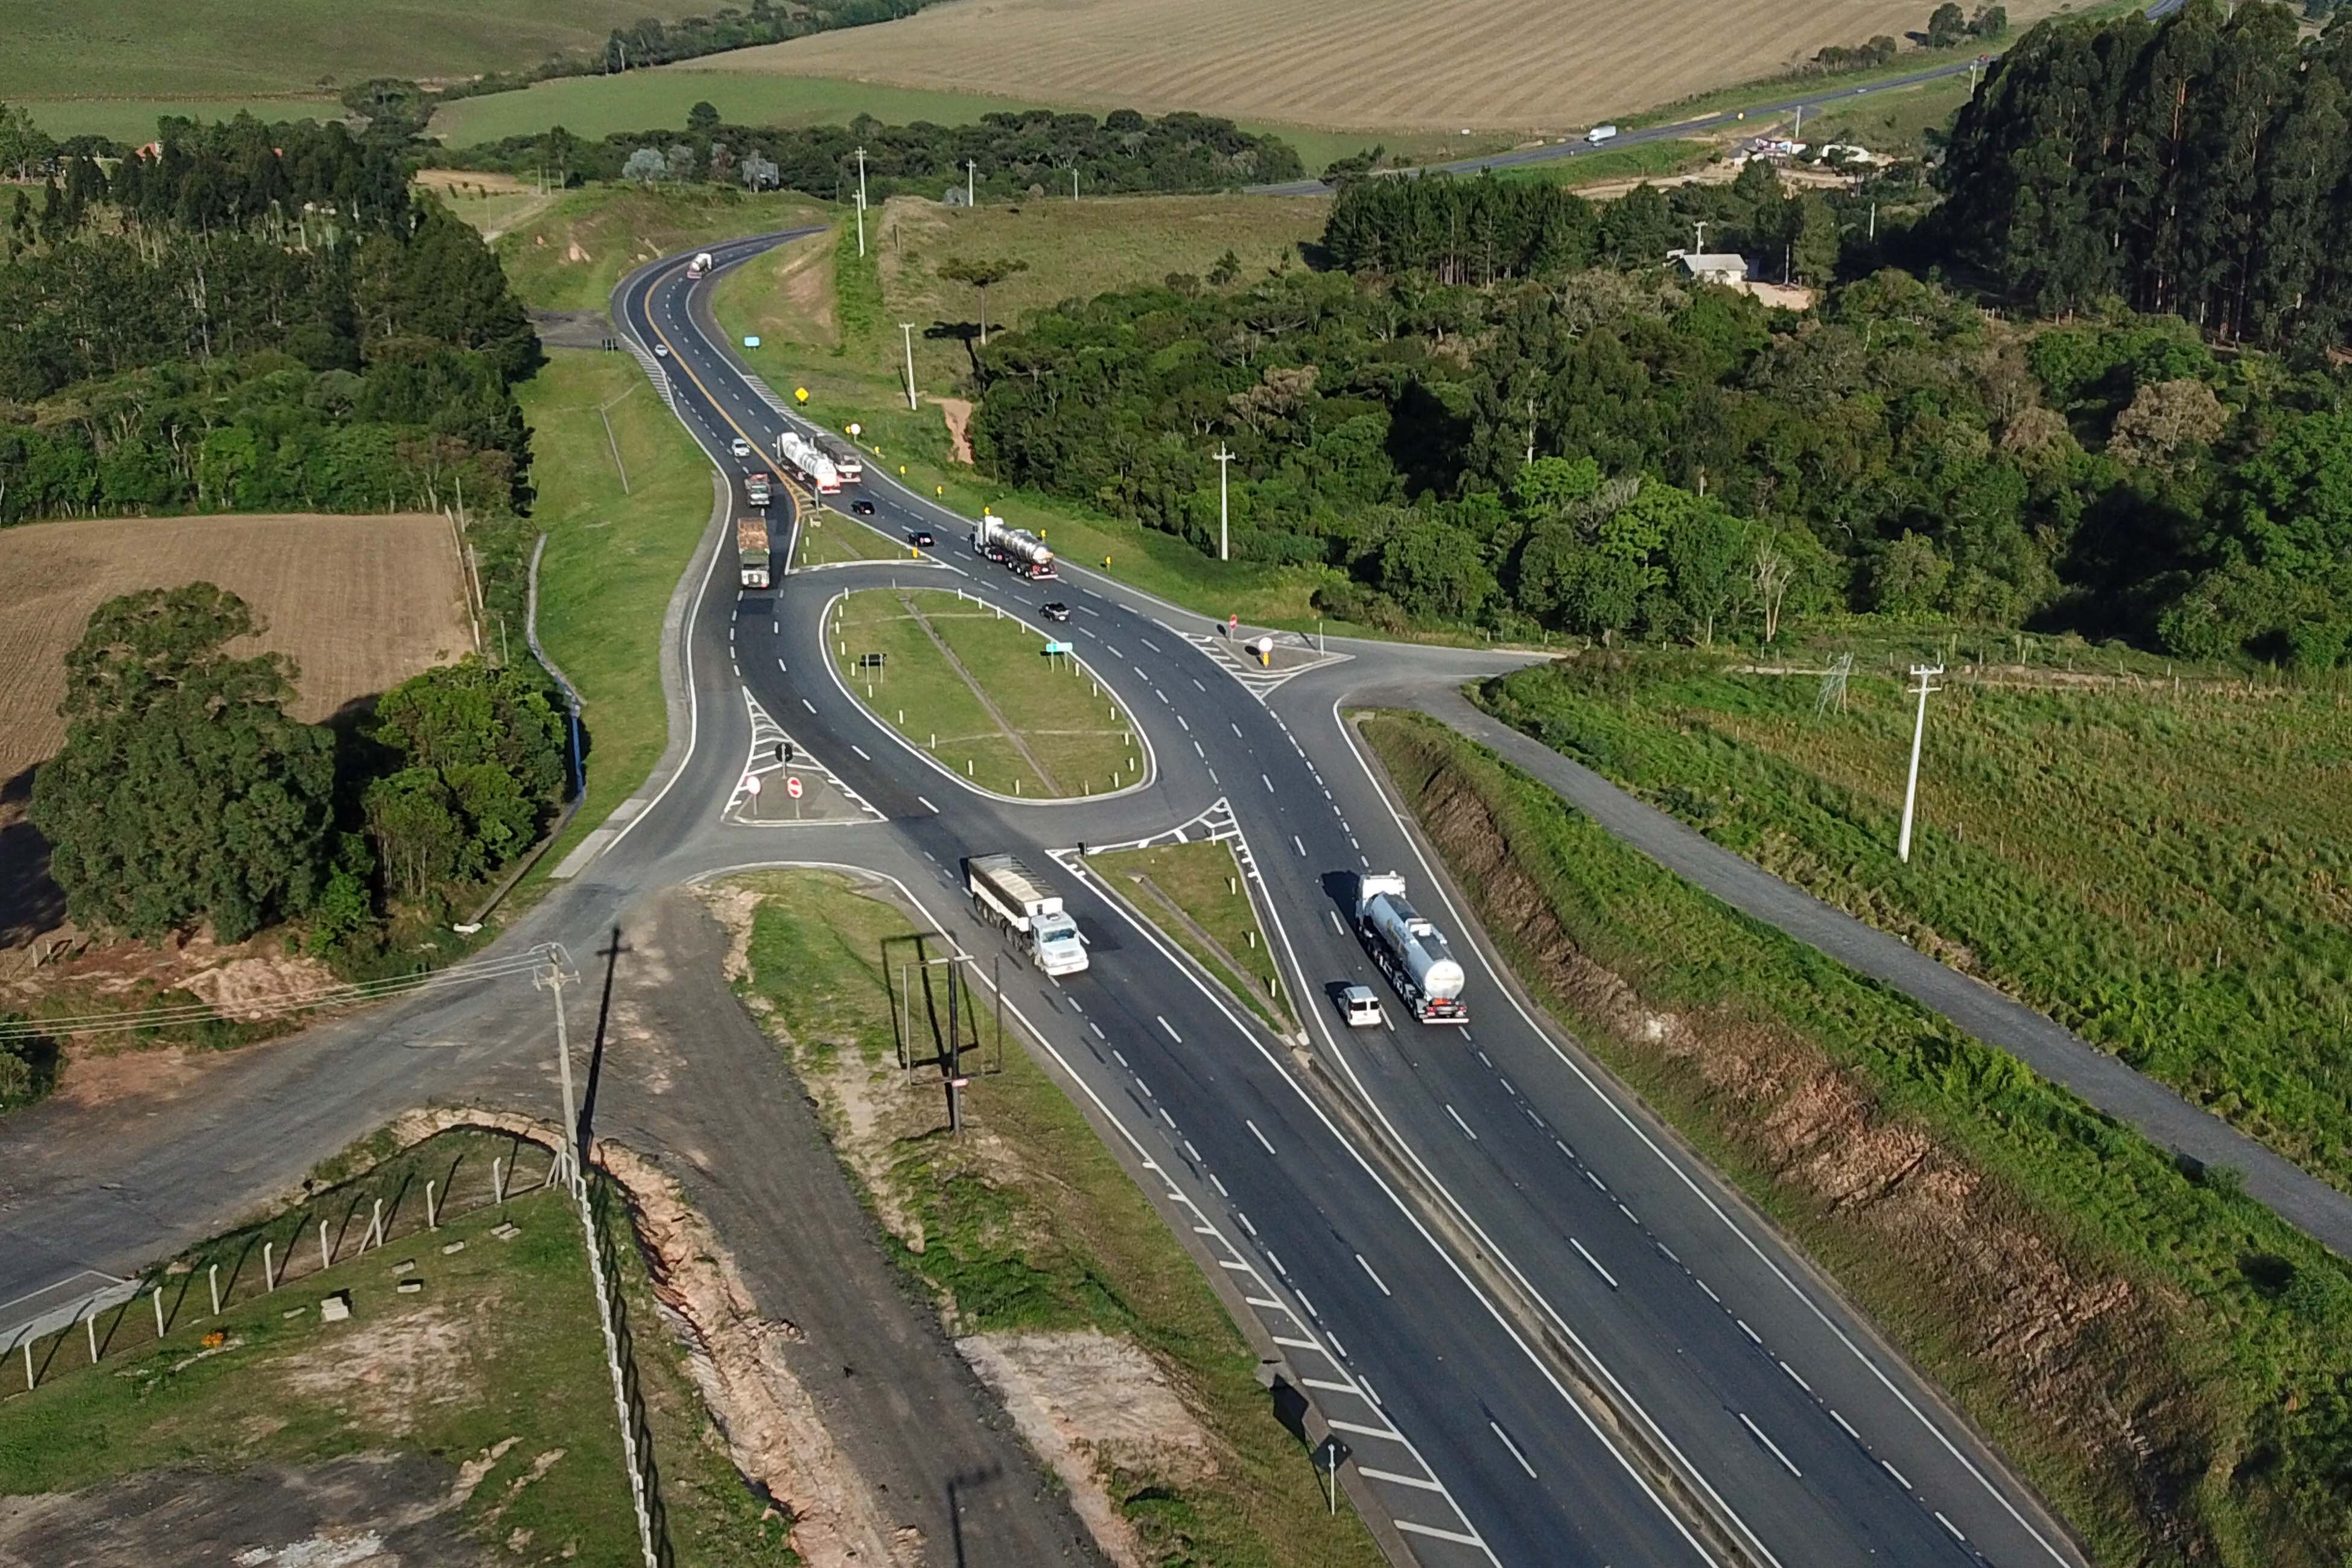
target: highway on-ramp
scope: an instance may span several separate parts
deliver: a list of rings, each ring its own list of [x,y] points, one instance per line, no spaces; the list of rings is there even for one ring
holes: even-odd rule
[[[1060,863],[1095,961],[1087,974],[1053,983],[1007,961],[1005,990],[1096,1098],[1125,1114],[1160,1175],[1247,1271],[1250,1296],[1316,1403],[1349,1438],[1380,1500],[1426,1561],[2049,1563],[2078,1561],[2061,1531],[1982,1445],[1777,1238],[1518,997],[1388,800],[1339,714],[1350,692],[1458,683],[1499,664],[1481,654],[1349,643],[1322,663],[1289,649],[1281,673],[1257,669],[1215,624],[1064,562],[1061,582],[1036,585],[986,564],[966,544],[971,525],[870,465],[856,494],[886,536],[929,530],[941,543],[906,560],[791,572],[766,592],[715,585],[705,613],[730,627],[730,665],[751,699],[886,820],[866,831],[922,868],[934,913],[977,953],[999,946],[961,912],[960,857],[1003,849]],[[824,608],[843,591],[891,584],[953,589],[1032,623],[1049,597],[1074,606],[1066,635],[1138,719],[1154,762],[1144,787],[1113,800],[1054,805],[981,793],[877,723],[841,684],[822,643]],[[1249,863],[1307,1029],[1304,1041],[1278,1039],[1221,1000],[1085,873],[1073,852],[1181,831],[1233,841]],[[623,329],[657,354],[678,413],[724,469],[759,468],[797,415],[736,359],[709,312],[708,289],[672,261],[635,274],[618,296]],[[1347,920],[1359,873],[1402,870],[1429,912],[1474,952],[1470,1027],[1346,1032],[1323,1000],[1333,982],[1380,983]],[[757,239],[719,254],[720,272],[749,256]],[[728,455],[738,434],[761,456]]]

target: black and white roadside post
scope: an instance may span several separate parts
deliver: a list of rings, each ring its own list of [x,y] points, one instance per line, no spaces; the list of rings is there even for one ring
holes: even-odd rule
[[[1314,1462],[1324,1470],[1326,1477],[1328,1503],[1330,1513],[1336,1517],[1337,1506],[1336,1471],[1351,1455],[1350,1448],[1334,1434],[1326,1437],[1313,1450]]]

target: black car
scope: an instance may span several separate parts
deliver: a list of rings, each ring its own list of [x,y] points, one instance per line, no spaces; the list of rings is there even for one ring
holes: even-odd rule
[[[1049,621],[1058,622],[1066,622],[1070,618],[1070,609],[1066,603],[1060,601],[1047,601],[1041,606],[1041,614]]]
[[[851,510],[856,516],[873,516],[876,509],[874,503],[869,500],[860,499],[852,502]]]
[[[936,542],[933,535],[929,530],[917,529],[908,534],[908,541],[917,548],[933,548]]]

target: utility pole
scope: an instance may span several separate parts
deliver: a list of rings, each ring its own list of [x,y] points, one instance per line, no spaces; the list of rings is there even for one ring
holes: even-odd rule
[[[1229,529],[1228,479],[1230,463],[1237,455],[1232,453],[1222,443],[1219,451],[1212,455],[1220,463],[1220,546],[1219,558],[1221,561],[1229,559]]]
[[[545,953],[547,970],[533,975],[535,986],[552,991],[554,1000],[563,1149],[562,1154],[569,1171],[569,1178],[576,1186],[582,1173],[578,1146],[579,1138],[562,988],[569,980],[576,978],[576,974],[567,974],[568,957],[560,946],[551,946]]]
[[[1704,254],[1704,231],[1706,225],[1706,220],[1695,220],[1696,237],[1694,250],[1694,254]]]
[[[911,336],[912,323],[900,323],[905,348],[908,392],[910,413],[918,410],[917,391],[911,349]]]
[[[976,205],[973,183],[975,162],[968,158],[966,162],[967,176],[967,208]]]
[[[860,145],[855,151],[858,162],[857,215],[858,219],[858,254],[862,259],[866,254],[863,217],[868,203],[866,175],[866,150]]]
[[[1791,138],[1792,141],[1799,141],[1801,137],[1803,105],[1801,103],[1796,106],[1795,116],[1795,127]]]
[[[1932,685],[1933,679],[1943,673],[1943,666],[1913,665],[1909,673],[1918,683],[1916,693],[1918,705],[1898,842],[1898,860],[1907,864],[1912,836],[1927,699],[1937,688]]]
[[[1075,204],[1079,198],[1079,175],[1077,168],[1074,162],[1071,168],[1073,185],[1073,198]]]

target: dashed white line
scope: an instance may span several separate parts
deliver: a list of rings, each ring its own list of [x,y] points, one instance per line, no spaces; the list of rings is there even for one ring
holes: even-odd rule
[[[1933,1513],[1937,1521],[1951,1534],[1955,1541],[1964,1545],[1968,1543],[1967,1538],[1941,1511],[1937,1511]]]
[[[1098,1040],[1107,1040],[1107,1036],[1097,1024],[1089,1019],[1088,1026]]]
[[[1276,1153],[1274,1146],[1255,1125],[1254,1122],[1245,1118],[1245,1126],[1271,1156]]]
[[[1490,1419],[1489,1424],[1490,1428],[1528,1477],[1532,1479],[1538,1479],[1536,1472],[1520,1448],[1496,1421]]]
[[[1138,1073],[1135,1077],[1135,1082],[1146,1099],[1155,1098],[1147,1082]]]
[[[1889,1462],[1882,1458],[1882,1466],[1887,1472],[1906,1492],[1914,1490],[1907,1479]]]
[[[1155,1015],[1157,1020],[1175,1042],[1182,1044],[1182,1038],[1162,1015]]]
[[[1111,1054],[1119,1066],[1123,1069],[1129,1069],[1129,1063],[1120,1051],[1114,1048]]]
[[[1237,737],[1243,737],[1243,733],[1240,729],[1237,723],[1229,722],[1229,726]]]
[[[1275,792],[1275,788],[1272,784],[1269,777],[1262,771],[1261,776],[1262,782],[1269,793]]]
[[[801,699],[804,708],[813,715],[817,711],[809,700],[804,697]]]
[[[1177,1131],[1177,1124],[1163,1105],[1159,1108],[1159,1113],[1171,1132]]]
[[[935,814],[939,813],[940,810],[936,805],[924,797],[918,795],[917,799],[921,805]]]
[[[1740,1412],[1738,1417],[1759,1442],[1763,1445],[1792,1477],[1801,1479],[1803,1474],[1745,1413]]]
[[[1303,859],[1306,855],[1303,841],[1298,835],[1294,834],[1294,844],[1297,853]]]
[[[863,748],[853,743],[850,749],[862,759],[869,762],[873,759]]]
[[[1486,1543],[1477,1536],[1423,1524],[1398,1518],[1392,1521],[1400,1531],[1486,1550]],[[1336,1427],[1339,1423],[1328,1423]]]
[[[1221,1197],[1230,1200],[1231,1195],[1215,1174],[1213,1172],[1208,1175],[1210,1180]],[[1278,1306],[1278,1302],[1273,1304]]]
[[[1477,1141],[1477,1135],[1449,1103],[1444,1106],[1448,1113],[1456,1123],[1463,1132],[1474,1141]]]
[[[1811,1386],[1802,1376],[1794,1370],[1784,1359],[1778,1364],[1786,1375],[1809,1395],[1812,1393]]]
[[[1368,1276],[1380,1290],[1384,1297],[1392,1297],[1392,1292],[1361,1254],[1359,1252],[1355,1254],[1356,1260]]]
[[[1737,1325],[1745,1335],[1760,1347],[1763,1343],[1760,1337],[1744,1320],[1736,1318],[1735,1322]]]
[[[1717,1305],[1721,1305],[1721,1300],[1704,1280],[1694,1276],[1695,1281],[1706,1296]]]
[[[1443,1483],[1423,1478],[1403,1475],[1394,1472],[1359,1465],[1358,1473],[1366,1479],[1389,1484],[1432,1491],[1443,1492]]]
[[[1249,1235],[1255,1238],[1259,1234],[1256,1228],[1244,1213],[1237,1209],[1235,1213],[1236,1220]]]
[[[1570,1244],[1584,1260],[1601,1277],[1612,1291],[1620,1289],[1619,1283],[1605,1267],[1575,1238],[1570,1237]]]
[[[1832,1418],[1855,1443],[1862,1444],[1863,1440],[1860,1434],[1836,1409],[1831,1408],[1829,1412]]]
[[[1190,729],[1189,724],[1182,715],[1180,714],[1176,716],[1180,725],[1188,734]]]

